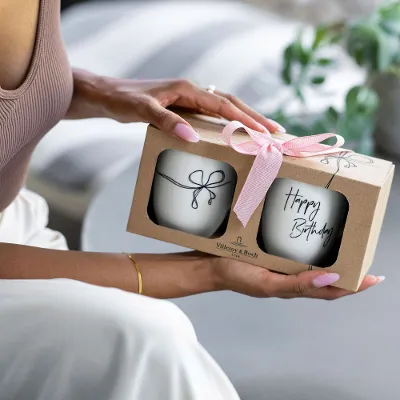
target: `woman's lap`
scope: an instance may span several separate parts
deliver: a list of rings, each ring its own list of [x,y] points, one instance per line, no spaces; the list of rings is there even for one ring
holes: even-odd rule
[[[0,280],[0,391],[2,400],[88,400],[155,400],[161,398],[167,400],[238,399],[236,392],[227,378],[219,367],[198,342],[191,322],[179,308],[169,301],[154,299],[112,288],[106,288],[66,279],[46,280]],[[61,235],[47,228],[47,206],[43,199],[36,195],[26,191],[0,216],[0,240],[15,243],[66,250],[65,240]]]
[[[0,384],[2,400],[20,399],[85,400],[91,398],[98,400],[158,399],[162,392],[166,400],[211,398],[220,399],[236,399],[234,389],[218,366],[197,341],[195,333],[189,320],[178,307],[167,301],[152,299],[115,289],[104,288],[64,279],[51,280],[5,280],[0,282]]]
[[[131,370],[130,380],[134,382],[139,360],[146,358],[147,346],[157,346],[159,342],[169,343],[175,341],[196,341],[194,331],[188,319],[179,309],[169,302],[142,297],[115,289],[108,289],[69,280],[5,280],[0,283],[0,386],[3,399],[27,399],[46,398],[45,393],[53,394],[59,391],[66,394],[58,398],[80,398],[115,399],[106,391],[114,388],[119,377],[115,375],[118,371],[123,374]],[[102,393],[96,393],[100,388]]]

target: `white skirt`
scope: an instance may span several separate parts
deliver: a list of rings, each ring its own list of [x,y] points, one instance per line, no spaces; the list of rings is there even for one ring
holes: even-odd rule
[[[223,400],[236,400],[240,398],[222,370],[198,342],[192,325],[184,313],[171,302],[141,296],[116,289],[100,287],[66,279],[46,280],[0,280],[0,400]],[[63,250],[67,249],[66,241],[61,234],[47,228],[48,216],[48,204],[39,196],[23,188],[18,198],[0,215],[0,241]]]

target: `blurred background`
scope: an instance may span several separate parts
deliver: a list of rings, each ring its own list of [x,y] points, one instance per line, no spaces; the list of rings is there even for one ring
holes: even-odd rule
[[[361,153],[380,156],[397,162],[400,156],[400,6],[398,1],[363,0],[249,0],[221,1],[133,0],[129,1],[107,0],[96,1],[62,0],[62,31],[71,64],[103,75],[139,79],[166,78],[187,78],[205,87],[212,84],[221,90],[235,94],[259,111],[280,121],[290,133],[301,135],[334,131],[345,137],[347,146]],[[400,400],[400,389],[397,383],[399,352],[398,293],[398,264],[400,180],[398,172],[395,178],[373,271],[388,277],[383,287],[330,304],[305,300],[291,301],[251,299],[231,293],[217,293],[195,296],[177,302],[193,321],[200,340],[226,371],[245,400]],[[44,196],[50,204],[50,226],[66,234],[71,248],[93,251],[170,251],[170,247],[124,233],[146,129],[146,124],[121,124],[108,120],[93,119],[81,121],[62,121],[42,141],[33,156],[27,186]]]

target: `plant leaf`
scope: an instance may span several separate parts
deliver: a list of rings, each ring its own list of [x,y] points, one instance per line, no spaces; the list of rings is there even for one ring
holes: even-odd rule
[[[326,79],[324,76],[314,76],[316,77],[312,77],[311,80],[312,84],[316,85],[320,85],[324,83]]]
[[[342,41],[343,40],[345,35],[342,33],[338,33],[334,35],[333,35],[330,40],[330,44],[336,44]]]
[[[345,114],[339,121],[337,128],[338,134],[342,136],[347,140],[360,140],[364,137],[368,136],[369,137],[374,128],[374,121],[370,118],[365,118],[364,116],[356,115],[349,116]]]
[[[293,51],[294,57],[302,66],[306,66],[309,64],[312,57],[312,51],[306,49],[303,43],[303,33],[304,32],[300,31],[296,40],[294,41],[293,46]]]
[[[390,34],[386,32],[381,30],[378,36],[378,71],[386,72],[390,67],[394,59],[395,55],[399,50],[400,48],[399,46],[400,38],[395,37]]]
[[[351,26],[349,32],[347,43],[347,49],[350,55],[354,57],[357,63],[372,70],[379,70],[381,63],[379,51],[380,39],[380,30],[375,24],[368,22],[364,23],[357,23]]]
[[[381,20],[380,23],[381,27],[388,33],[396,35],[400,35],[400,2],[394,2],[384,6],[379,9],[379,15]]]
[[[283,67],[281,74],[282,79],[286,85],[290,85],[292,82],[292,74],[293,50],[293,44],[289,44],[286,48],[284,52]]]
[[[296,97],[304,104],[305,104],[305,98],[302,91],[300,87],[296,87],[295,90]]]
[[[322,125],[320,130],[319,133],[336,132],[337,128],[337,126],[340,116],[338,112],[333,107],[329,107],[323,114],[321,120]]]
[[[381,21],[380,23],[380,27],[386,32],[393,35],[400,35],[400,20],[398,21]]]
[[[315,31],[315,35],[314,40],[312,46],[312,50],[314,50],[318,49],[321,44],[327,39],[328,28],[324,25],[320,25],[316,27]]]
[[[334,64],[334,60],[329,58],[319,58],[321,59],[317,59],[317,64],[320,66],[330,66]]]
[[[332,121],[336,121],[334,123],[336,124],[338,120],[339,116],[339,114],[337,110],[333,107],[329,107],[325,113],[326,117],[332,120]]]
[[[282,70],[281,76],[283,81],[286,85],[290,85],[292,83],[291,70],[290,68],[286,68]]]
[[[357,86],[350,89],[346,97],[346,115],[351,117],[355,115],[360,114],[364,115],[365,117],[369,116],[374,115],[378,108],[379,104],[379,100],[378,96],[375,91],[371,89],[364,86]]]

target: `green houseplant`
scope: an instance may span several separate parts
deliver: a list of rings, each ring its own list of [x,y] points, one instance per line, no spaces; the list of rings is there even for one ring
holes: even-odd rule
[[[273,117],[290,131],[300,136],[324,132],[334,132],[342,135],[355,151],[366,154],[372,154],[374,147],[373,134],[375,130],[380,103],[380,97],[374,89],[374,80],[377,75],[390,74],[400,80],[400,3],[396,1],[390,1],[376,9],[374,13],[367,18],[350,21],[343,21],[328,25],[319,25],[314,30],[311,42],[300,32],[297,38],[287,46],[283,54],[283,65],[281,73],[282,81],[291,89],[293,100],[301,102],[306,114],[307,106],[307,97],[304,93],[305,88],[313,88],[317,90],[323,86],[327,76],[335,67],[335,59],[323,55],[325,50],[334,45],[341,45],[355,62],[366,71],[366,80],[360,85],[350,88],[346,96],[344,108],[340,111],[331,106],[321,114],[312,118],[305,122],[304,118],[297,118],[289,116],[284,105],[280,107],[273,113]]]

